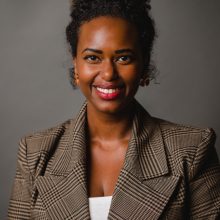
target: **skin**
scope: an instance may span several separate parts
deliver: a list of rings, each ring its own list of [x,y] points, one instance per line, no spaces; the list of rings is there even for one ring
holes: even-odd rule
[[[88,147],[89,154],[88,169],[88,193],[90,197],[101,196],[108,196],[113,194],[116,182],[124,162],[129,140],[131,136],[132,118],[134,95],[136,94],[143,71],[143,60],[141,52],[141,48],[138,42],[138,36],[136,28],[130,23],[123,19],[119,18],[105,16],[96,18],[83,24],[80,28],[78,39],[77,52],[76,56],[73,60],[75,69],[76,82],[79,87],[86,98],[88,103],[87,107],[88,135],[89,142]],[[102,91],[100,92],[98,88],[105,89],[112,89],[113,93],[107,95]]]

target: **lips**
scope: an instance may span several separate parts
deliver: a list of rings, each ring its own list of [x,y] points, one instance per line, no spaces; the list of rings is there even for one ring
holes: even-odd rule
[[[122,86],[118,86],[118,87],[111,85],[107,85],[109,86],[95,86],[96,92],[98,96],[102,99],[107,100],[113,100],[119,98],[124,89],[123,88]]]

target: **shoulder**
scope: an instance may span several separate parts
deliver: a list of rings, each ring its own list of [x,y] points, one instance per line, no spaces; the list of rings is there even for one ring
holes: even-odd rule
[[[204,152],[200,155],[205,155],[205,152],[209,151],[215,151],[214,146],[215,141],[216,137],[214,130],[211,128],[201,128],[193,126],[180,124],[171,122],[160,118],[153,117],[141,106],[137,104],[138,113],[139,123],[143,125],[146,130],[149,134],[148,136],[152,142],[154,137],[159,138],[164,146],[167,155],[170,159],[182,161],[186,158],[186,160],[191,161],[202,151]]]
[[[149,130],[152,130],[158,134],[159,134],[159,132],[162,137],[163,141],[167,146],[169,150],[174,150],[178,148],[184,148],[184,146],[192,146],[190,147],[196,146],[199,144],[203,141],[208,140],[214,140],[216,135],[215,134],[214,130],[211,128],[200,128],[195,126],[180,124],[168,121],[160,118],[152,117],[142,106],[138,105],[139,116],[138,114],[138,116],[140,125],[142,123],[145,128]]]
[[[27,135],[20,139],[19,148],[18,159],[21,163],[25,163],[28,168],[29,172],[35,175],[38,169],[45,172],[52,166],[53,159],[59,157],[59,156],[67,144],[69,139],[70,134],[72,130],[71,127],[75,125],[75,120],[71,119],[51,128],[47,129]]]
[[[205,163],[210,163],[212,160],[212,163],[218,164],[218,159],[214,145],[216,137],[214,130],[211,128],[202,128],[174,123],[160,119],[154,118],[154,119],[159,126],[167,155],[174,168],[178,166],[179,163],[184,163],[188,164],[188,166],[192,168],[192,166]]]
[[[213,129],[211,128],[201,128],[187,125],[179,124],[167,121],[162,119],[154,118],[154,120],[158,123],[163,137],[165,141],[170,143],[170,145],[171,145],[177,142],[181,145],[195,145],[199,144],[202,140],[206,139],[215,138],[215,133]]]
[[[68,120],[55,126],[44,130],[40,131],[27,135],[22,138],[28,146],[32,146],[36,151],[40,150],[44,151],[49,150],[48,148],[49,146],[54,144],[53,142],[56,140],[65,140],[66,137],[67,139],[70,131],[70,127],[74,124],[74,120]]]

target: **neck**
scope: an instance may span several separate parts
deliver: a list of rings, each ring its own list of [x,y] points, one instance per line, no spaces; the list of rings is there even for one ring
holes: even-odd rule
[[[127,108],[123,111],[117,114],[111,114],[94,111],[91,110],[89,106],[87,106],[87,112],[88,128],[90,139],[97,140],[101,140],[110,141],[115,140],[130,139],[133,117],[133,111],[134,105],[132,102],[131,107],[132,108]]]

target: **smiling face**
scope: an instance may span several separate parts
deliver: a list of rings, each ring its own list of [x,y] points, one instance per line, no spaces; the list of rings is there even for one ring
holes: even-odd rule
[[[139,44],[137,31],[135,27],[124,19],[111,17],[98,17],[82,25],[79,32],[76,57],[74,58],[74,62],[76,82],[86,98],[88,102],[88,110],[112,114],[118,113],[128,109],[136,93],[143,70],[143,63],[141,49]]]

